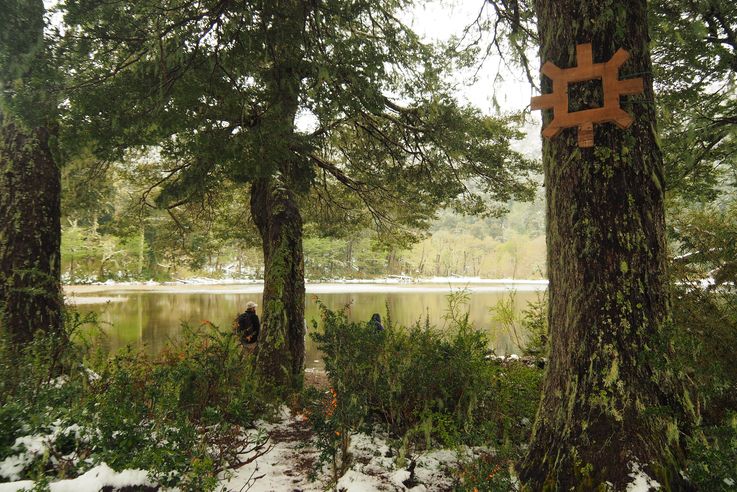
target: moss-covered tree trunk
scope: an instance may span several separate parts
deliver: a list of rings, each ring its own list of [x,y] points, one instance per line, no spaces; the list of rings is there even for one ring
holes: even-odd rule
[[[60,173],[49,148],[50,131],[45,127],[28,128],[21,120],[0,112],[0,325],[13,341],[21,344],[29,341],[36,330],[59,330],[62,322],[62,297],[60,283]]]
[[[258,151],[265,173],[251,182],[251,214],[259,230],[262,241],[265,261],[262,329],[256,363],[274,382],[288,386],[299,386],[304,365],[305,347],[304,297],[305,293],[302,242],[302,222],[297,195],[307,190],[310,181],[303,174],[307,166],[296,157],[293,147],[299,144],[299,138],[295,131],[303,71],[305,67],[302,44],[298,41],[303,37],[308,10],[312,4],[299,0],[275,0],[266,6],[263,26],[270,53],[270,67],[264,80],[269,102],[268,108],[260,119],[257,131],[259,142]]]
[[[622,107],[636,119],[625,131],[610,124],[595,125],[595,147],[578,148],[576,129],[568,129],[543,143],[547,212],[547,237],[551,346],[541,401],[527,458],[520,467],[520,477],[529,490],[593,490],[607,481],[622,489],[636,463],[665,487],[680,488],[678,471],[680,457],[679,426],[685,415],[685,395],[669,364],[671,353],[668,340],[669,304],[666,277],[662,156],[657,143],[645,0],[587,2],[580,0],[536,0],[541,62],[550,61],[565,69],[576,65],[575,45],[592,42],[594,63],[607,61],[619,47],[628,50],[631,57],[620,69],[620,77],[644,77],[645,94],[622,98]],[[601,106],[601,91],[590,83],[569,91],[572,108]],[[543,80],[543,93],[552,92],[550,80]],[[551,111],[544,112],[544,125],[551,121]]]
[[[264,280],[262,328],[257,357],[258,365],[264,373],[278,383],[298,385],[303,368],[305,353],[304,309],[305,295],[304,268],[302,245],[302,220],[294,194],[287,186],[275,179],[258,179],[252,183],[251,198],[251,212],[262,237],[265,267]]]

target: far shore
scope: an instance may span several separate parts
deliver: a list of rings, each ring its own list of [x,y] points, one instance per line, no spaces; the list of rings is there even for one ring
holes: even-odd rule
[[[327,282],[306,282],[306,294],[361,293],[446,292],[464,289],[471,292],[540,291],[547,289],[547,279],[491,279],[451,277],[447,278],[412,279],[408,281],[403,277],[394,278],[363,280],[335,280]],[[260,294],[263,289],[263,281],[241,280],[192,279],[178,282],[109,282],[97,284],[71,285],[64,285],[64,293],[69,304],[93,304],[111,302],[123,302],[128,299],[123,296],[92,296],[98,293],[141,293],[150,292],[172,294]]]

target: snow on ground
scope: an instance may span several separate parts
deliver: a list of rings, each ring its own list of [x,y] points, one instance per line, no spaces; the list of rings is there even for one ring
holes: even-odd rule
[[[629,464],[631,471],[629,475],[633,480],[627,485],[626,492],[646,492],[654,490],[658,490],[662,487],[658,482],[650,477],[642,468],[638,462],[634,461]]]
[[[453,470],[458,466],[458,453],[447,449],[425,452],[413,457],[408,464],[414,461],[414,473],[409,470],[409,466],[398,468],[396,464],[396,458],[382,436],[371,436],[364,434],[356,434],[351,437],[349,452],[353,457],[353,464],[348,472],[341,477],[336,488],[348,492],[359,492],[380,490],[424,492],[451,490],[453,483]],[[469,449],[468,456],[472,454]]]
[[[444,277],[436,277],[429,279],[413,279],[410,283],[399,279],[345,280],[340,279],[324,283],[307,282],[306,289],[307,294],[356,293],[448,292],[452,290],[466,289],[472,292],[541,291],[547,289],[547,280],[482,279],[478,278]],[[64,290],[68,298],[73,298],[77,304],[125,300],[124,297],[87,296],[90,294],[113,291],[117,292],[146,291],[165,293],[212,294],[260,294],[263,289],[263,281],[191,279],[185,282],[152,283],[118,282],[109,281],[103,284],[89,285],[66,285]]]
[[[232,477],[222,476],[221,484],[226,491],[276,492],[296,490],[308,492],[325,490],[330,484],[329,466],[319,467],[319,452],[309,441],[311,436],[309,425],[301,415],[293,415],[285,408],[278,423],[260,425],[271,434],[270,443],[273,447],[267,454],[233,472]],[[453,484],[452,470],[457,466],[458,454],[450,450],[438,450],[416,456],[413,482],[409,482],[411,473],[407,468],[396,468],[395,457],[384,437],[356,434],[351,437],[349,452],[352,456],[352,466],[337,482],[337,490],[349,492],[398,491],[426,492],[448,490]]]
[[[53,442],[60,436],[73,434],[78,438],[80,429],[79,425],[62,426],[60,421],[56,421],[52,426],[48,434],[35,434],[18,437],[11,448],[18,453],[10,456],[0,462],[0,477],[13,481],[18,480],[21,472],[38,458],[48,452],[49,447],[49,443]],[[50,383],[56,386],[63,383],[60,377]]]
[[[109,302],[124,302],[128,301],[128,297],[115,297],[93,296],[78,296],[73,295],[69,296],[65,296],[64,302],[68,305],[73,305],[77,306],[81,305],[98,304],[105,304]]]
[[[126,487],[155,487],[154,483],[149,480],[145,470],[127,470],[116,472],[104,463],[91,469],[77,478],[52,482],[49,487],[52,492],[98,492],[105,487],[111,487],[115,489]],[[9,483],[0,484],[0,492],[15,492],[25,489],[29,490],[34,487],[34,483],[31,479]]]
[[[319,451],[314,445],[310,426],[303,415],[293,414],[284,406],[276,423],[257,422],[257,430],[269,433],[268,452],[242,467],[222,472],[218,491],[284,492],[291,491],[315,492],[325,490],[332,484],[329,466],[319,466]],[[397,467],[396,450],[391,450],[385,435],[353,434],[348,452],[352,457],[350,469],[338,480],[337,489],[346,492],[390,491],[434,492],[452,489],[453,475],[460,458],[470,458],[477,452],[490,451],[486,449],[466,449],[463,453],[451,450],[436,450],[415,455],[408,459],[405,466]],[[154,487],[145,470],[125,470],[116,472],[103,462],[76,478],[52,482],[49,489],[53,492],[97,492],[109,486],[114,490],[129,486]],[[28,459],[33,460],[46,451],[48,436],[26,436],[18,439],[17,446],[23,445],[26,451],[0,462],[0,475],[13,480],[17,480]],[[0,484],[0,492],[13,492],[33,488],[34,484],[30,479]],[[77,429],[59,427],[51,433],[76,432]]]
[[[270,437],[267,445],[272,448],[269,452],[241,468],[224,473],[221,479],[221,486],[228,491],[237,491],[246,490],[250,492],[285,491],[300,490],[306,492],[325,490],[319,482],[310,482],[308,474],[315,469],[319,452],[303,440],[309,436],[309,425],[302,417],[292,415],[288,408],[282,407],[279,422],[273,424],[260,422],[258,427],[269,433]]]

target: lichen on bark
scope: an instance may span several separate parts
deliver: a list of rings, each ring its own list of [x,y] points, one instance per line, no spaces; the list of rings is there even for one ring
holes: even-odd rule
[[[62,298],[60,282],[60,174],[49,147],[50,133],[46,127],[30,128],[19,119],[0,111],[0,328],[15,342],[21,344],[28,342],[36,330],[54,330],[60,332],[62,321]]]
[[[632,463],[639,463],[668,490],[686,487],[679,473],[682,456],[677,428],[691,419],[680,380],[670,368],[669,309],[665,254],[662,156],[657,145],[647,30],[647,12],[645,0],[583,2],[579,0],[535,1],[541,44],[541,63],[549,60],[563,68],[575,65],[575,45],[592,42],[595,63],[606,61],[621,47],[632,55],[621,70],[645,78],[645,94],[625,98],[622,107],[636,118],[632,126],[624,131],[607,124],[595,126],[595,147],[583,150],[577,146],[576,129],[568,129],[542,145],[547,201],[547,233],[551,345],[550,358],[543,385],[543,393],[527,457],[520,467],[520,477],[528,490],[603,490],[611,484],[617,489],[625,487]],[[576,97],[594,99],[596,93],[581,91]],[[550,80],[543,80],[543,92],[550,92]],[[544,122],[551,120],[550,112],[544,112]]]
[[[267,377],[279,384],[294,387],[300,387],[305,354],[304,307],[305,286],[304,281],[304,264],[302,246],[302,220],[294,193],[276,179],[257,179],[251,185],[251,210],[262,239],[265,263],[262,332],[257,355],[257,365]]]

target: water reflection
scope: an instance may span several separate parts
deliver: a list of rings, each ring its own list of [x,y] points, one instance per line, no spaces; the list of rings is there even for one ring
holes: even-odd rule
[[[80,305],[80,311],[92,311],[98,313],[102,326],[108,337],[109,349],[116,350],[129,344],[136,345],[142,344],[149,353],[156,353],[162,349],[169,338],[176,337],[181,330],[182,323],[197,325],[206,320],[225,330],[230,330],[232,321],[238,313],[244,311],[246,302],[253,300],[261,305],[261,293],[213,292],[109,292],[109,297],[120,297],[128,300],[100,305]],[[368,321],[373,313],[378,312],[385,318],[388,307],[393,321],[400,325],[407,326],[419,321],[424,323],[426,317],[440,330],[447,329],[443,316],[447,311],[448,306],[447,291],[431,291],[409,288],[400,292],[355,292],[308,294],[306,301],[306,317],[308,325],[308,333],[313,330],[313,320],[319,321],[319,312],[316,302],[317,298],[331,309],[340,309],[348,305],[349,318],[355,321]],[[470,322],[488,333],[492,347],[498,354],[519,352],[514,336],[492,319],[489,308],[495,306],[499,300],[509,295],[508,291],[471,291],[468,306]],[[319,367],[321,357],[312,340],[308,336],[306,358],[308,367]],[[516,293],[516,307],[518,311],[525,307],[527,302],[536,300],[541,293],[520,291]],[[526,334],[518,333],[523,339]]]

